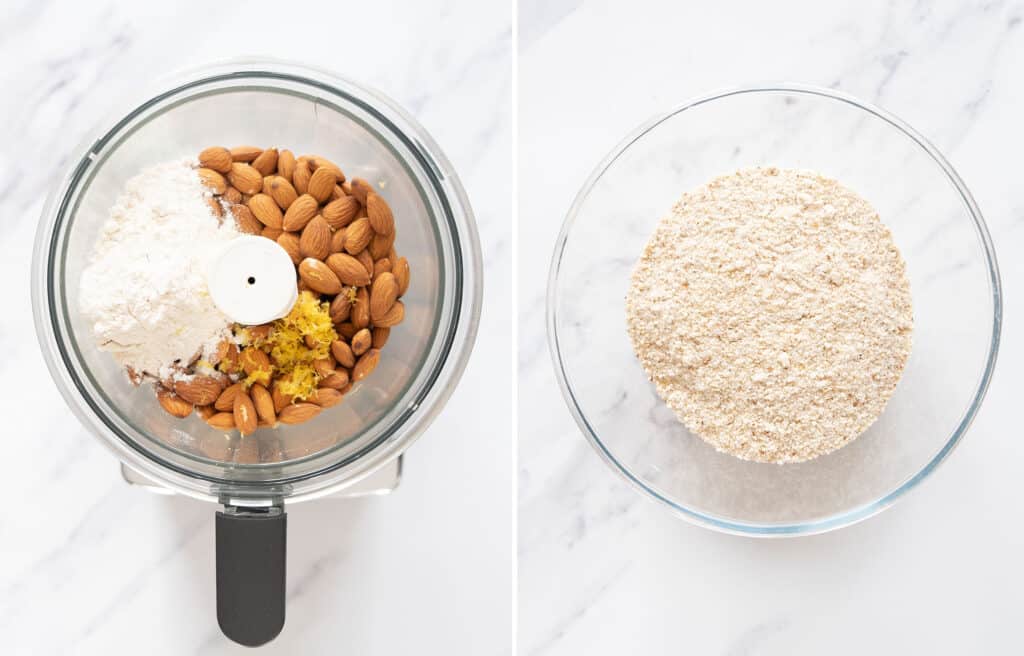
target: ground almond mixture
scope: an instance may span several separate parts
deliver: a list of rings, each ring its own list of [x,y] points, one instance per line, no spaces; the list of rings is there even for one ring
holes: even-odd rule
[[[636,354],[663,399],[689,429],[720,450],[747,460],[781,463],[805,461],[830,452],[852,441],[878,418],[897,385],[911,351],[912,306],[905,266],[889,232],[869,203],[837,182],[810,171],[758,168],[738,171],[685,194],[658,226],[636,266],[626,303],[628,329]]]

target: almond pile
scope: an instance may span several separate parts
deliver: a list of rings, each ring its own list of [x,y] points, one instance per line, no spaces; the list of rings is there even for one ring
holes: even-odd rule
[[[409,262],[395,253],[395,223],[390,207],[365,179],[348,180],[338,165],[318,155],[295,156],[290,150],[244,146],[234,148],[210,147],[199,153],[199,178],[212,193],[210,207],[218,217],[232,216],[240,231],[274,240],[287,252],[296,267],[300,299],[288,317],[263,326],[235,326],[235,341],[225,341],[212,361],[199,361],[157,386],[157,399],[167,413],[184,419],[194,411],[212,426],[225,431],[235,429],[247,436],[259,427],[301,423],[318,415],[322,409],[338,404],[353,385],[374,371],[391,329],[404,319],[403,295],[409,287]]]

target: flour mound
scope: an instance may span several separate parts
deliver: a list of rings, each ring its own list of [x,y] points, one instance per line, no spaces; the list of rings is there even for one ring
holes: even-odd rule
[[[736,171],[684,195],[657,227],[634,270],[626,304],[628,331],[636,354],[660,396],[690,430],[721,451],[749,460],[780,463],[805,461],[838,449],[856,438],[880,416],[899,381],[911,351],[912,305],[905,265],[891,235],[869,203],[837,182],[809,171],[759,168]]]
[[[205,272],[208,261],[229,240],[239,236],[233,221],[220,222],[206,202],[210,195],[202,186],[193,163],[186,159],[155,165],[129,180],[113,207],[96,243],[89,266],[84,270],[80,285],[80,309],[92,323],[92,332],[100,349],[111,352],[121,365],[157,378],[169,378],[176,363],[187,364],[205,351],[209,353],[229,331],[230,319],[216,308],[207,290]]]

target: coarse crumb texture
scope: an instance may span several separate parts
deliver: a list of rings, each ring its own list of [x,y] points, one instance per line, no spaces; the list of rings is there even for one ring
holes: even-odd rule
[[[84,270],[80,284],[80,308],[92,324],[93,334],[100,349],[110,351],[123,366],[156,378],[171,378],[177,365],[185,365],[200,356],[208,357],[222,339],[229,335],[230,320],[215,306],[206,288],[205,269],[209,260],[225,243],[239,234],[232,220],[221,223],[207,204],[210,193],[204,189],[192,162],[184,158],[149,167],[127,182],[97,240],[89,266]]]
[[[856,438],[880,416],[897,385],[912,349],[912,304],[905,266],[889,232],[868,202],[834,180],[809,171],[754,167],[723,176],[684,195],[657,227],[634,270],[626,304],[628,331],[636,354],[661,397],[690,430],[721,451],[749,460],[780,463],[805,461],[838,449]]]

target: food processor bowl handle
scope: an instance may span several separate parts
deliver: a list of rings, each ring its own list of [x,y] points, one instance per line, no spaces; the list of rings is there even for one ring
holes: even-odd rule
[[[286,539],[286,514],[281,506],[255,508],[231,506],[225,506],[225,511],[216,513],[216,589],[218,622],[225,636],[242,645],[255,647],[269,642],[281,632],[285,621]]]

